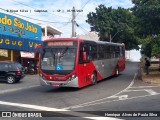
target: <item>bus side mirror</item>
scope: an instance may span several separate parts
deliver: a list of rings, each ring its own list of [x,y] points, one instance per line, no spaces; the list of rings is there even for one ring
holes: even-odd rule
[[[34,48],[37,49],[42,47],[42,45],[40,44],[37,45],[36,44]]]
[[[87,59],[86,52],[83,52],[83,61],[86,61]]]

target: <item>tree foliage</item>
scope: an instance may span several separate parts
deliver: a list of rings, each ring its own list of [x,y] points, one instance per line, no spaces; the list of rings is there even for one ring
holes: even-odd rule
[[[147,36],[146,38],[141,40],[142,44],[142,48],[141,49],[142,51],[141,52],[147,56],[150,57],[154,56],[159,57],[160,57],[160,36],[158,36],[155,38],[152,36]]]
[[[133,14],[136,16],[136,24],[135,26],[136,36],[140,38],[140,42],[142,43],[142,49],[143,53],[149,57],[154,56],[159,56],[160,54],[160,0],[132,0],[134,7],[132,9]]]
[[[111,7],[106,8],[104,5],[100,5],[96,8],[96,12],[91,12],[87,15],[88,19],[85,21],[91,25],[91,31],[95,31],[98,32],[99,36],[101,41],[110,41],[111,38],[112,42],[116,42],[125,43],[126,47],[127,50],[136,49],[138,49],[138,43],[137,38],[134,34],[134,25],[135,17],[134,17],[129,9],[125,9],[120,7],[116,9],[114,9]]]
[[[141,37],[144,36],[142,37],[150,35],[156,35],[160,33],[160,0],[132,0],[132,1],[134,5],[133,9],[132,7],[133,14],[137,17],[136,22],[137,23],[136,26],[136,30]]]

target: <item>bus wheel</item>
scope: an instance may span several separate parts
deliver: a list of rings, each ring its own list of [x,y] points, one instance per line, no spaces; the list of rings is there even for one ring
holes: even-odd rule
[[[119,76],[119,69],[120,68],[116,67],[116,71],[115,76]]]
[[[91,78],[92,82],[92,86],[93,85],[97,84],[97,76],[96,72],[93,72]]]

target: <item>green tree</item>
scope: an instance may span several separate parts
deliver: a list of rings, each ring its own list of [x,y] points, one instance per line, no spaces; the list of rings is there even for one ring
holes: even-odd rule
[[[134,25],[135,17],[134,17],[129,9],[125,9],[120,7],[116,9],[114,9],[111,7],[106,8],[104,5],[100,5],[96,8],[96,12],[91,12],[87,15],[88,19],[85,21],[91,25],[91,31],[95,31],[98,32],[99,36],[101,41],[108,41],[112,40],[112,42],[118,42],[122,43],[122,42],[126,45],[126,49],[129,50],[134,49],[138,49],[138,42],[137,38],[134,34]]]
[[[154,56],[159,57],[160,59],[160,35],[158,36],[157,37],[153,39],[152,46],[152,51],[151,55]]]
[[[154,56],[159,56],[160,52],[160,46],[159,48],[160,40],[160,5],[160,0],[132,0],[134,7],[131,9],[133,14],[136,16],[135,23],[136,23],[135,27],[136,35],[139,39],[142,44],[142,49],[143,53],[149,57]],[[157,36],[156,38],[154,37]]]
[[[136,29],[137,33],[142,37],[150,35],[158,35],[160,32],[160,21],[159,23],[160,19],[160,0],[132,0],[132,1],[134,5],[133,9],[132,7],[133,14],[137,17],[136,24],[137,22]]]
[[[141,53],[147,55],[145,56],[151,57],[152,51],[152,37],[151,36],[147,36],[145,39],[141,39],[140,41],[142,45],[141,49]]]

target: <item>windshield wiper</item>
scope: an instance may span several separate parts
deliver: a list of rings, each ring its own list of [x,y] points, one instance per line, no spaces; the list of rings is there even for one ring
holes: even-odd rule
[[[56,57],[55,53],[54,53],[52,48],[50,48],[51,52],[53,56],[52,57],[54,61],[54,63],[52,64],[56,65]]]

